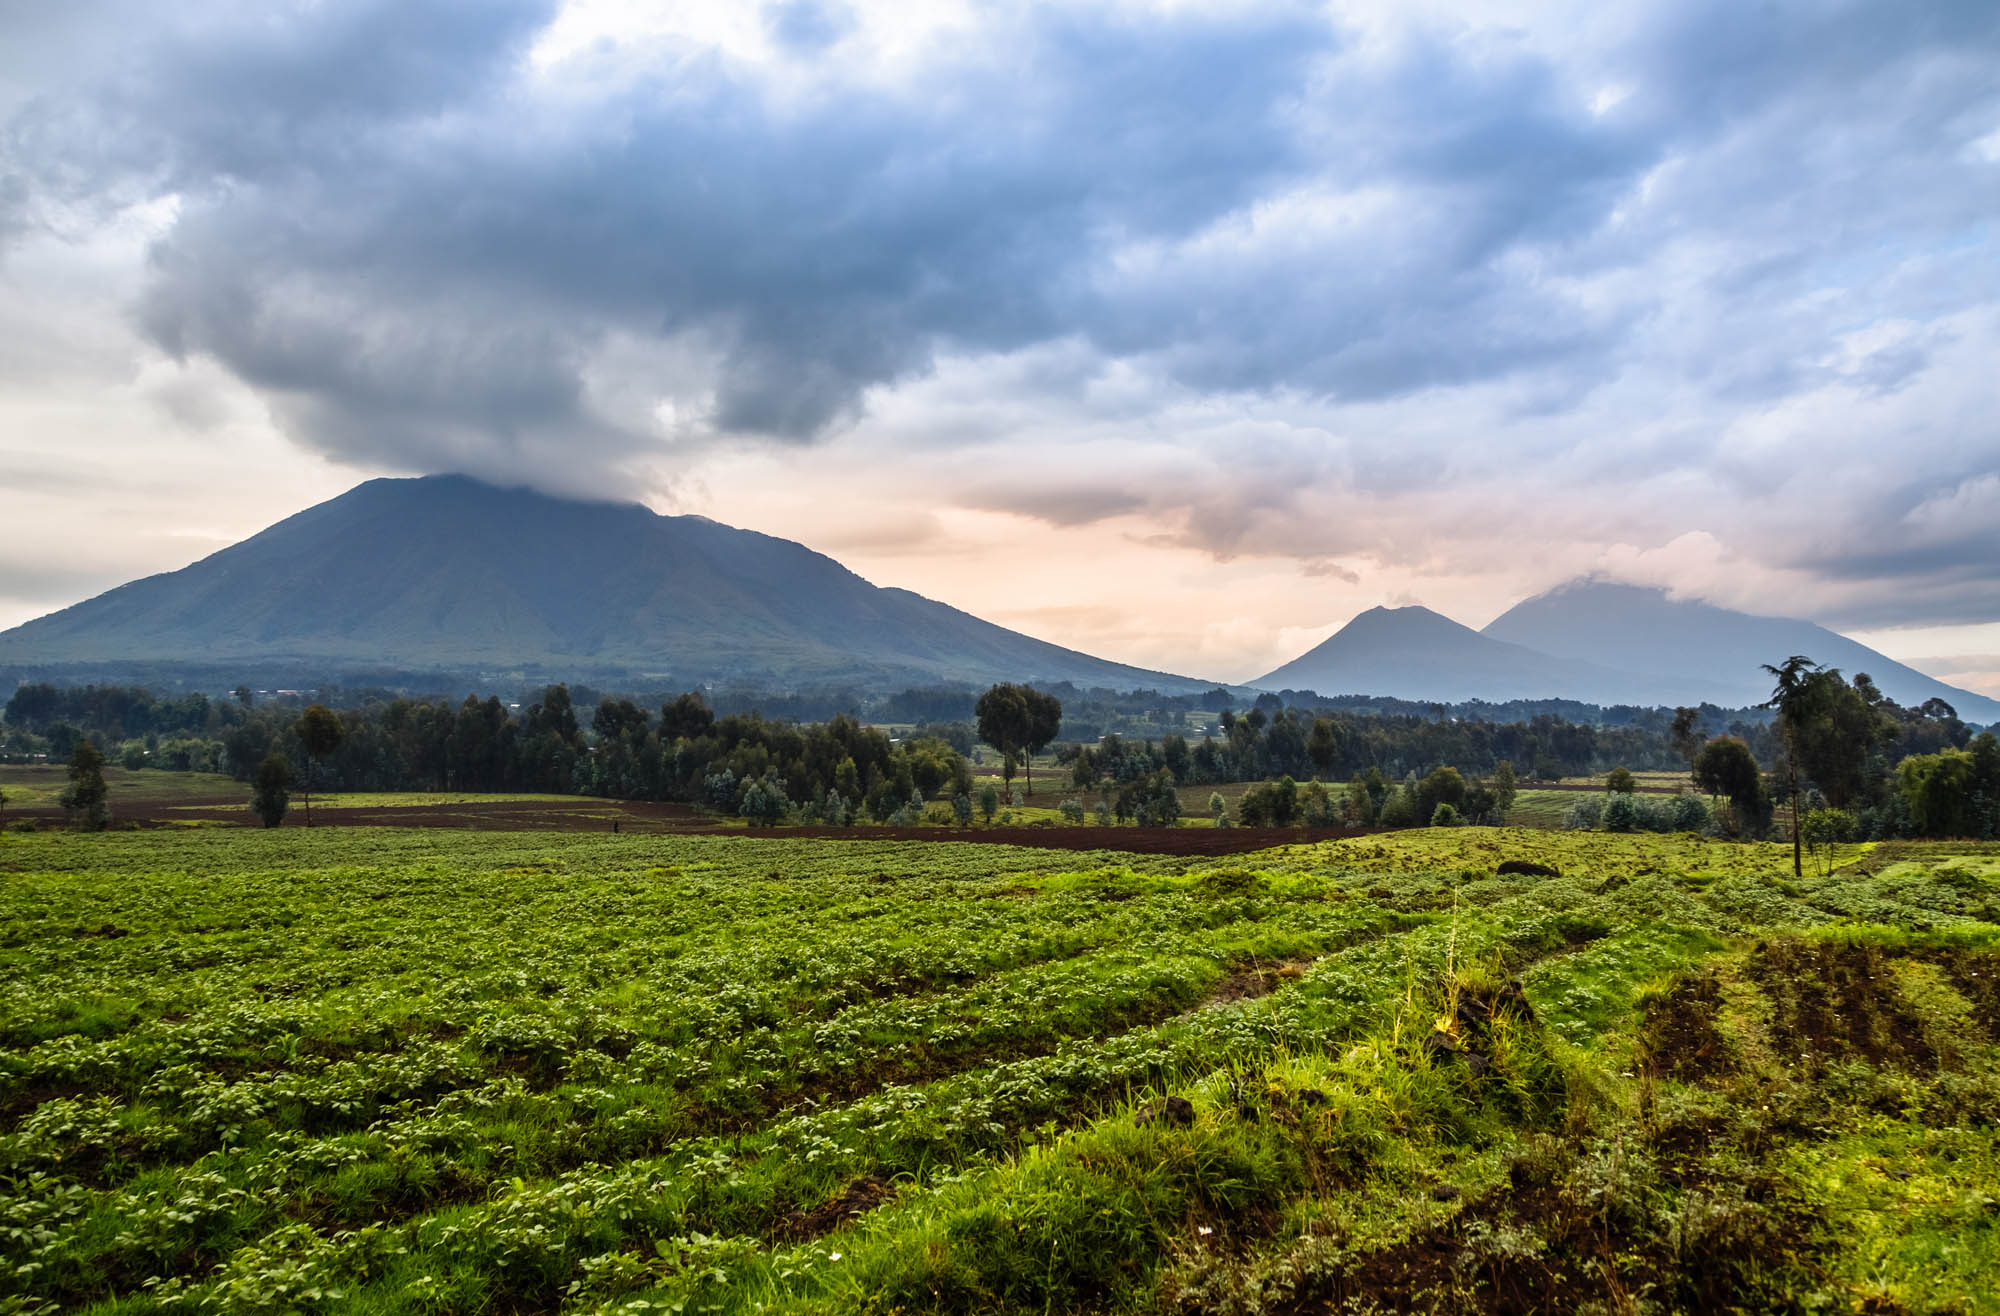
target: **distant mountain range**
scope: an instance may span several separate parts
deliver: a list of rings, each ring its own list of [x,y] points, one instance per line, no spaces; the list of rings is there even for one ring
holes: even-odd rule
[[[663,517],[636,503],[580,502],[453,476],[372,480],[179,571],[147,577],[0,634],[0,668],[9,674],[77,680],[156,680],[170,672],[199,672],[203,683],[331,681],[400,684],[569,680],[636,689],[707,682],[772,690],[845,686],[886,692],[912,685],[1016,680],[1199,694],[1217,683],[1118,664],[1023,635],[905,590],[878,587],[804,545],[693,516]],[[1756,617],[1629,586],[1580,581],[1521,603],[1478,632],[1422,607],[1370,608],[1316,648],[1251,683],[1257,687],[1447,702],[1566,699],[1598,704],[1757,704],[1771,689],[1761,666],[1797,654],[1872,677],[1888,695],[1909,706],[1942,697],[1970,722],[2000,722],[2000,701],[1949,686],[1812,623]]]
[[[1800,653],[1851,676],[1865,671],[1883,692],[1908,707],[1940,697],[1970,723],[2000,722],[2000,701],[1946,684],[1814,623],[1755,616],[1701,603],[1671,601],[1663,590],[1581,580],[1522,602],[1478,632],[1423,607],[1372,608],[1310,651],[1249,683],[1263,689],[1312,690],[1322,695],[1369,694],[1444,701],[1567,698],[1602,704],[1751,706],[1769,697],[1772,681],[1762,667]]]
[[[906,590],[878,587],[801,544],[691,516],[663,517],[640,505],[573,501],[453,476],[372,480],[179,571],[147,577],[0,634],[0,664],[13,669],[179,665],[245,673],[315,671],[325,680],[356,671],[733,684],[777,689],[849,683],[871,687],[1020,680],[1195,693],[1216,684],[1113,663],[1017,633]]]

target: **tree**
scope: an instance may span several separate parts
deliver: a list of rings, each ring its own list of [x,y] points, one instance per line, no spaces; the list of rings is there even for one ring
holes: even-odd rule
[[[92,742],[83,739],[74,746],[68,768],[68,785],[59,798],[59,804],[72,819],[74,825],[85,831],[102,831],[108,823],[108,790],[103,775],[104,757]]]
[[[266,828],[279,827],[289,807],[290,788],[293,778],[291,764],[282,755],[274,753],[266,757],[256,770],[251,806]]]
[[[1441,766],[1430,773],[1417,784],[1416,814],[1419,819],[1428,819],[1434,814],[1439,804],[1450,804],[1455,814],[1463,810],[1466,802],[1467,784],[1456,768],[1451,766]]]
[[[1451,827],[1459,825],[1460,818],[1458,813],[1449,802],[1440,802],[1436,807],[1429,821],[1429,827]]]
[[[1815,854],[1823,857],[1824,873],[1830,877],[1837,855],[1836,846],[1851,841],[1856,831],[1856,820],[1852,814],[1843,809],[1819,808],[1810,810],[1805,819],[1803,829],[1807,845]]]
[[[1504,822],[1505,816],[1513,807],[1517,791],[1517,781],[1515,769],[1511,760],[1503,759],[1497,764],[1492,786],[1496,819],[1496,824]]]
[[[310,828],[310,794],[316,769],[320,761],[337,750],[345,738],[345,729],[339,716],[323,705],[315,704],[305,710],[294,726],[294,731],[307,757],[307,773],[303,785],[305,825]]]
[[[975,709],[979,737],[1001,751],[1004,759],[1018,754],[1027,769],[1027,792],[1032,795],[1032,755],[1047,746],[1060,731],[1061,705],[1055,697],[1026,686],[1004,683],[993,686],[978,699]],[[1011,783],[1012,771],[1006,769],[1004,778]]]
[[[1701,747],[1700,724],[1700,713],[1696,707],[1676,707],[1670,735],[1675,749],[1691,767]]]
[[[1307,738],[1307,752],[1315,770],[1315,780],[1330,773],[1339,753],[1339,729],[1329,718],[1319,717],[1314,720],[1312,728]]]
[[[782,778],[775,779],[765,776],[746,784],[738,801],[738,811],[753,825],[773,826],[784,820],[792,810],[786,783]]]
[[[1768,821],[1770,804],[1756,760],[1742,740],[1731,737],[1717,737],[1706,744],[1696,757],[1693,774],[1697,786],[1710,794],[1728,798],[1738,828],[1753,834],[1760,833]]]
[[[1632,773],[1626,767],[1620,766],[1613,769],[1606,777],[1606,792],[1629,795],[1635,792],[1636,783]]]
[[[1000,798],[996,788],[989,783],[981,789],[978,799],[980,811],[985,821],[990,824],[999,808]]]
[[[1979,764],[1972,753],[1947,747],[1936,754],[1908,756],[1897,766],[1901,798],[1913,824],[1920,835],[1938,838],[1970,836],[1976,834],[1974,789]]]
[[[1294,779],[1287,775],[1277,781],[1258,785],[1245,792],[1238,805],[1239,816],[1244,826],[1257,827],[1289,827],[1297,821],[1300,811],[1298,788]]]
[[[1816,668],[1811,659],[1802,655],[1794,655],[1779,666],[1764,665],[1764,669],[1777,680],[1772,696],[1763,706],[1776,709],[1786,745],[1787,774],[1791,804],[1795,878],[1802,878],[1802,854],[1801,813],[1799,804],[1800,786],[1796,740],[1799,726],[1805,721],[1810,693],[1809,677]]]
[[[714,727],[715,717],[704,697],[698,692],[691,691],[682,694],[675,701],[662,707],[659,731],[662,740],[670,744],[677,739],[695,739],[708,733]]]

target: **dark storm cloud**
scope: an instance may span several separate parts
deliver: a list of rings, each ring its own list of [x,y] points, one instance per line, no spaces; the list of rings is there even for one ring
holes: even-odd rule
[[[1572,42],[1399,24],[1366,38],[1319,9],[1282,6],[1218,15],[991,8],[896,79],[842,75],[863,27],[844,5],[788,0],[758,11],[782,58],[762,67],[683,45],[651,49],[644,69],[588,53],[547,71],[526,61],[552,2],[365,3],[102,7],[84,24],[47,5],[3,10],[21,41],[0,63],[9,116],[0,143],[0,244],[43,202],[113,207],[172,192],[179,208],[157,240],[137,315],[170,353],[211,356],[261,391],[295,439],[372,465],[609,484],[620,463],[661,445],[739,434],[809,440],[864,415],[870,391],[920,380],[940,360],[1070,342],[1181,397],[1210,393],[1379,409],[1480,386],[1514,390],[1462,430],[1433,419],[1396,445],[1357,436],[1347,454],[1238,448],[1226,480],[1175,490],[1190,468],[1042,499],[1002,485],[966,497],[1071,526],[1144,508],[1180,513],[1181,541],[1224,555],[1285,541],[1284,517],[1324,517],[1300,492],[1339,481],[1382,499],[1453,478],[1455,445],[1511,444],[1520,469],[1563,469],[1553,487],[1613,492],[1635,470],[1687,469],[1754,491],[1777,479],[1768,453],[1730,450],[1728,416],[1833,382],[1884,395],[1925,377],[1950,337],[1937,323],[1997,297],[1989,248],[2000,170],[1967,146],[2000,128],[2000,5],[1981,3],[1674,3],[1612,11],[1605,34]],[[1928,572],[1971,609],[1988,538],[1911,524],[1866,553],[1816,548],[1831,578],[1875,582]],[[1561,420],[1641,372],[1648,378],[1587,446]],[[1855,357],[1843,337],[1894,318],[1918,329]],[[1357,532],[1308,525],[1300,553],[1343,552]],[[19,51],[62,51],[58,78]],[[1993,453],[1991,421],[1957,442]]]

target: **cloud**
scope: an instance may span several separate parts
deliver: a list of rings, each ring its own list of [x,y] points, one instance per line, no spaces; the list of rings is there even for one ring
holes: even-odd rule
[[[1340,15],[1311,6],[978,6],[913,38],[892,8],[792,0],[743,11],[675,6],[679,30],[587,32],[591,6],[543,0],[365,0],[347,5],[208,3],[25,7],[0,65],[0,253],[17,266],[146,214],[146,261],[122,302],[153,349],[251,387],[295,443],[370,471],[456,470],[583,493],[726,486],[746,451],[825,444],[874,455],[886,472],[853,543],[921,551],[938,508],[1026,516],[1063,532],[1111,524],[1132,542],[1229,561],[1279,559],[1314,591],[1433,576],[1462,599],[1528,591],[1583,570],[1627,569],[1743,605],[1869,624],[1978,619],[2000,610],[1989,476],[2000,462],[1987,365],[2000,342],[1990,219],[2000,208],[2000,9],[1983,3],[1658,3],[1584,12],[1525,4],[1503,24],[1401,5]],[[195,382],[156,386],[160,411],[192,436],[232,418]],[[38,352],[30,327],[0,315],[0,334]]]

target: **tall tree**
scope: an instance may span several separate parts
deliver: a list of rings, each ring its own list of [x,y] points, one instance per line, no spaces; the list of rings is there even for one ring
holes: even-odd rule
[[[305,710],[294,726],[294,731],[307,757],[307,772],[303,788],[305,824],[310,829],[310,794],[316,769],[321,760],[335,752],[345,738],[345,729],[339,716],[323,705],[315,704]]]
[[[1676,708],[1670,734],[1675,749],[1691,767],[1702,744],[1700,732],[1700,714],[1698,708],[1682,706]]]
[[[273,753],[260,763],[255,775],[251,807],[267,829],[279,827],[289,806],[289,792],[293,777],[290,763],[282,755]]]
[[[104,757],[90,740],[80,740],[73,749],[68,768],[68,785],[59,798],[59,805],[76,821],[75,825],[86,831],[102,831],[108,822],[108,789],[103,775]]]
[[[1047,746],[1060,731],[1061,704],[1055,697],[1027,686],[1004,683],[994,685],[980,697],[975,708],[979,737],[1001,751],[1003,758],[1018,754],[1027,770],[1027,794],[1032,795],[1032,755]]]
[[[1307,738],[1307,752],[1313,765],[1315,781],[1330,774],[1340,749],[1338,726],[1328,718],[1316,717]]]
[[[1776,709],[1786,749],[1787,775],[1791,807],[1795,878],[1802,878],[1802,847],[1799,768],[1797,746],[1802,725],[1807,720],[1812,693],[1811,677],[1818,669],[1811,659],[1802,655],[1794,655],[1778,666],[1764,665],[1764,669],[1774,677],[1776,682],[1771,698],[1762,706]]]

